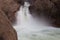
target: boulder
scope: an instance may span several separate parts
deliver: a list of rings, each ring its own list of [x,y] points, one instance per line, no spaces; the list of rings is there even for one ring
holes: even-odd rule
[[[0,40],[18,40],[17,37],[17,33],[15,29],[13,28],[12,23],[15,23],[16,19],[16,13],[19,9],[22,4],[23,6],[23,1],[21,0],[22,1],[18,0],[0,0]]]
[[[21,0],[0,0],[0,9],[6,14],[8,18],[11,22],[12,23],[14,23],[16,20],[16,13],[19,9],[20,7],[24,2]]]
[[[17,34],[15,30],[12,26],[11,23],[3,11],[0,10],[0,40],[19,40],[17,38]]]
[[[32,3],[30,7],[29,8],[30,12],[33,16],[40,17],[42,14],[48,21],[49,19],[50,24],[55,27],[60,27],[60,0],[34,0],[36,1],[31,1]]]

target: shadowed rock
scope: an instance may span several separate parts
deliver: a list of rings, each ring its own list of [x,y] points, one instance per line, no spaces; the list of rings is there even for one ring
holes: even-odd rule
[[[33,16],[41,17],[39,16],[43,15],[46,19],[48,19],[52,26],[59,27],[60,27],[60,0],[36,0],[32,2],[31,0],[32,3],[30,7],[29,6],[30,12]]]
[[[19,40],[17,38],[17,34],[13,27],[12,28],[11,24],[9,20],[5,14],[1,9],[0,12],[0,40]]]

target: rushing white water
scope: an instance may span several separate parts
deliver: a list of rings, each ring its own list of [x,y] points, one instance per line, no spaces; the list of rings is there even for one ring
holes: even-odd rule
[[[22,5],[19,11],[17,13],[17,23],[14,27],[16,30],[18,34],[18,40],[60,40],[60,29],[51,27],[50,26],[46,26],[47,23],[43,22],[45,21],[40,21],[40,18],[39,20],[36,18],[32,17],[30,13],[29,14],[29,9],[28,8],[30,4],[26,2],[25,3],[24,8]]]

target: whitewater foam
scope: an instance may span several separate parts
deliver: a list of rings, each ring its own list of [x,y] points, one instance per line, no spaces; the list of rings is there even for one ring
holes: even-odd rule
[[[41,21],[35,18],[29,13],[29,9],[28,8],[30,4],[27,2],[25,2],[24,8],[22,5],[19,11],[17,13],[17,24],[13,27],[16,29],[18,36],[18,40],[60,40],[60,29],[51,27],[50,26],[46,26],[46,23],[43,21]]]

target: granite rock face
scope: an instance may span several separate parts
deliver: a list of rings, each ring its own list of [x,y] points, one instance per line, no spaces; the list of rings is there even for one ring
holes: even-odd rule
[[[17,34],[15,30],[12,26],[11,23],[3,11],[0,10],[0,40],[19,40],[17,38]]]
[[[29,2],[32,2],[30,8],[29,6],[30,13],[34,16],[40,17],[42,15],[47,19],[50,21],[51,25],[56,27],[60,27],[60,0],[34,0],[36,1],[33,0]]]
[[[21,0],[0,0],[0,8],[7,16],[9,20],[13,23],[16,21],[16,13],[19,9],[20,7],[23,3],[23,1]]]

